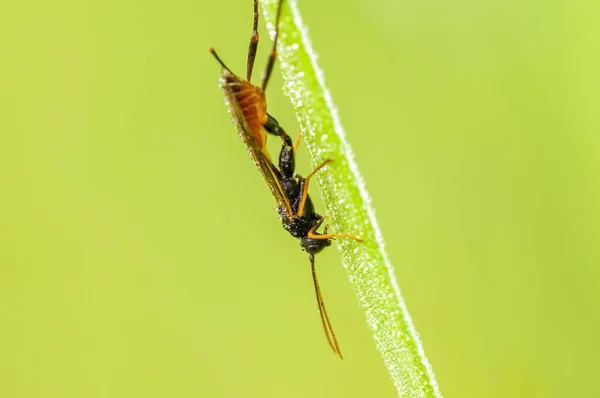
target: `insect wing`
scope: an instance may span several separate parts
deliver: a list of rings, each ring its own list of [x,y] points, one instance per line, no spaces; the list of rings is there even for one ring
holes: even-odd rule
[[[268,153],[260,147],[247,121],[239,104],[230,88],[225,83],[222,87],[226,95],[227,102],[232,118],[238,129],[239,135],[248,148],[249,153],[268,185],[279,206],[283,208],[289,217],[293,214],[290,203],[281,186],[278,179],[279,172],[274,165]]]

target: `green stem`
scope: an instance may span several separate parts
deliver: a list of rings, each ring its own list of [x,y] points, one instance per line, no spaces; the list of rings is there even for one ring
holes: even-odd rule
[[[393,269],[384,249],[384,241],[376,220],[370,199],[348,143],[330,94],[325,86],[323,74],[316,63],[316,57],[299,13],[296,0],[288,0],[284,6],[280,25],[279,60],[285,83],[285,90],[294,107],[312,163],[317,164],[328,158],[332,158],[336,161],[317,175],[332,226],[336,232],[346,232],[363,238],[365,242],[361,244],[347,239],[338,239],[337,244],[341,251],[344,265],[348,271],[350,281],[354,286],[379,350],[400,396],[405,397],[442,397],[432,369],[425,355],[422,345],[402,297]],[[262,4],[269,31],[273,36],[276,9],[278,0],[264,0]]]

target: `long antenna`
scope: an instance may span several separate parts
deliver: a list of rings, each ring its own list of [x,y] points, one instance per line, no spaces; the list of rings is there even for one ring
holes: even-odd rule
[[[266,67],[263,81],[262,86],[262,90],[265,90],[271,75],[277,55],[277,51],[276,48],[278,40],[279,30],[279,25],[282,6],[284,0],[280,0],[278,6],[276,17],[276,25],[275,36],[273,42],[273,47],[270,55],[268,59],[267,67]]]
[[[333,351],[338,354],[341,359],[344,359],[340,348],[333,328],[328,315],[324,302],[317,278],[314,258],[314,254],[310,254],[309,257],[311,264],[312,275],[320,314],[323,328],[327,338],[329,344]]]

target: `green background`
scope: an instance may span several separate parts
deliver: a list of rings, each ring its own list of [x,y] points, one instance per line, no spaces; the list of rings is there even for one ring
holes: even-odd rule
[[[341,361],[328,349],[316,311],[307,256],[279,225],[273,199],[238,138],[217,87],[220,68],[206,50],[213,45],[232,69],[243,75],[251,23],[251,0],[220,1],[130,2],[23,1],[0,5],[0,397],[395,397],[395,390],[379,357],[335,248],[318,255],[319,278],[346,360]],[[399,283],[445,397],[554,397],[599,396],[598,376],[600,279],[600,98],[599,5],[589,1],[487,1],[334,1],[300,0],[300,7],[375,206]],[[297,125],[277,70],[268,94],[270,110],[292,134]],[[255,74],[258,82],[270,42],[261,23],[262,43]],[[311,169],[302,150],[297,170],[306,175]]]

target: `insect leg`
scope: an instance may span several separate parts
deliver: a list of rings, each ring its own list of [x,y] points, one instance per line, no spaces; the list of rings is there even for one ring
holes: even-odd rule
[[[274,37],[272,50],[268,60],[264,75],[262,86],[263,91],[265,90],[271,75],[277,55],[277,51],[276,48],[278,39],[279,31],[279,24],[283,0],[279,0],[278,7],[276,17],[276,22],[275,27],[276,25],[275,37]]]
[[[312,239],[321,239],[344,238],[348,238],[359,242],[363,242],[363,239],[344,233],[332,233],[316,234],[316,230],[318,227],[318,225],[314,227],[308,232],[307,236]]]
[[[329,225],[325,226],[323,235],[315,232],[320,226],[324,220],[321,215],[320,218],[316,224],[311,228],[307,234],[308,238],[315,239],[330,239],[339,237],[342,238],[348,238],[359,242],[363,242],[363,239],[353,236],[349,234],[341,233],[327,233]]]
[[[247,73],[246,80],[250,83],[258,46],[259,41],[258,26],[258,0],[254,0],[254,12],[253,29],[249,45],[247,59]]]
[[[294,145],[294,154],[295,156],[302,140],[302,131],[299,129],[297,134],[296,141]]]
[[[332,159],[327,159],[311,172],[306,178],[301,191],[301,200],[300,204],[298,208],[297,216],[302,217],[306,203],[308,195],[308,188],[310,180],[318,171],[329,163],[334,161]]]

